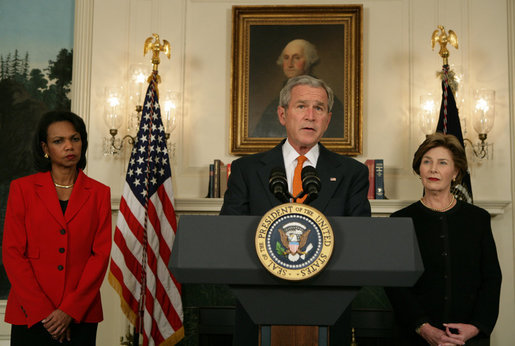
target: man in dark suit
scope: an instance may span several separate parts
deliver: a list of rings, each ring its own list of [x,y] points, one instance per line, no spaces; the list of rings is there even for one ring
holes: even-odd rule
[[[292,193],[293,177],[298,158],[302,155],[307,158],[303,165],[316,167],[321,183],[319,197],[309,204],[329,216],[370,216],[370,205],[367,197],[368,185],[368,170],[366,166],[353,159],[329,151],[319,141],[329,126],[334,96],[331,88],[323,81],[308,75],[302,75],[290,79],[280,92],[280,102],[277,111],[279,122],[286,128],[287,138],[270,151],[244,157],[234,161],[231,166],[231,172],[220,215],[262,215],[275,206],[281,204],[269,190],[269,178],[272,169],[278,167],[285,169],[290,193]],[[237,326],[235,336],[235,345],[256,345],[258,329],[239,305],[236,314]],[[331,344],[346,345],[350,344],[350,308],[342,316],[337,326],[331,328]]]

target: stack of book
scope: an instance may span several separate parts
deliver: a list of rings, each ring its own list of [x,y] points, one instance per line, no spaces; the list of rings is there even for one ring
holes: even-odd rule
[[[207,198],[223,198],[224,194],[227,189],[227,181],[230,174],[230,168],[231,164],[225,165],[220,159],[215,159],[213,163],[209,165],[209,186],[208,191]]]
[[[365,161],[365,165],[368,167],[369,173],[369,182],[368,199],[386,199],[384,191],[384,164],[383,159],[369,159]]]

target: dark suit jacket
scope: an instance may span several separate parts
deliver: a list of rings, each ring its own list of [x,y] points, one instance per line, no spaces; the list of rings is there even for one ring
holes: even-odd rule
[[[369,183],[368,178],[368,168],[354,159],[339,155],[328,150],[320,143],[320,153],[316,166],[321,183],[321,189],[318,198],[309,204],[322,212],[327,216],[370,216],[371,211],[367,195]],[[233,162],[231,166],[231,174],[228,181],[228,188],[224,197],[224,201],[220,215],[263,215],[273,207],[282,204],[269,190],[269,179],[271,170],[276,167],[284,167],[282,148],[283,141],[270,151],[241,158]],[[258,338],[258,330],[244,310],[238,303],[236,310],[236,325],[233,345],[256,345]],[[347,309],[337,322],[335,326],[330,328],[331,345],[344,345],[350,343],[350,309]]]
[[[80,170],[64,215],[60,206],[50,172],[35,174],[15,180],[11,183],[4,227],[2,250],[3,262],[12,287],[8,299],[5,318],[7,323],[31,326],[45,318],[53,311],[58,308],[70,315],[76,322],[100,322],[103,317],[99,291],[108,265],[111,243],[111,220],[110,191],[108,187],[88,177]]]
[[[355,160],[332,152],[320,144],[320,153],[316,167],[321,183],[321,189],[318,198],[309,204],[322,212],[327,216],[370,216],[371,211],[367,195],[369,183],[368,178],[368,170],[366,166]],[[263,215],[273,207],[281,204],[269,190],[268,184],[271,170],[276,167],[284,167],[282,148],[284,140],[270,151],[241,158],[233,162],[231,166],[231,174],[228,181],[228,188],[224,197],[224,201],[220,215]]]

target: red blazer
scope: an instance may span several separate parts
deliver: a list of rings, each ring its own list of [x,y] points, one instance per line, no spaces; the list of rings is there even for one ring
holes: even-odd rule
[[[77,322],[100,322],[103,318],[99,289],[107,269],[111,244],[111,221],[110,188],[88,177],[80,170],[68,203],[64,216],[62,212],[50,172],[35,174],[15,180],[11,183],[4,226],[2,250],[3,261],[11,286],[6,309],[5,321],[12,324],[32,326],[48,316],[53,311],[58,308],[70,315]]]

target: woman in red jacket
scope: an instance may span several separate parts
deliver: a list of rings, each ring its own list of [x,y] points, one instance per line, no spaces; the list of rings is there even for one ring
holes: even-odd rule
[[[6,309],[5,321],[12,324],[11,335],[11,345],[79,345],[95,345],[97,324],[103,319],[99,290],[107,268],[111,244],[111,223],[110,188],[86,176],[82,170],[86,165],[87,133],[83,120],[73,113],[53,111],[43,115],[35,135],[34,150],[35,165],[39,173],[15,180],[11,183],[5,220],[2,249],[3,261],[11,286]]]

